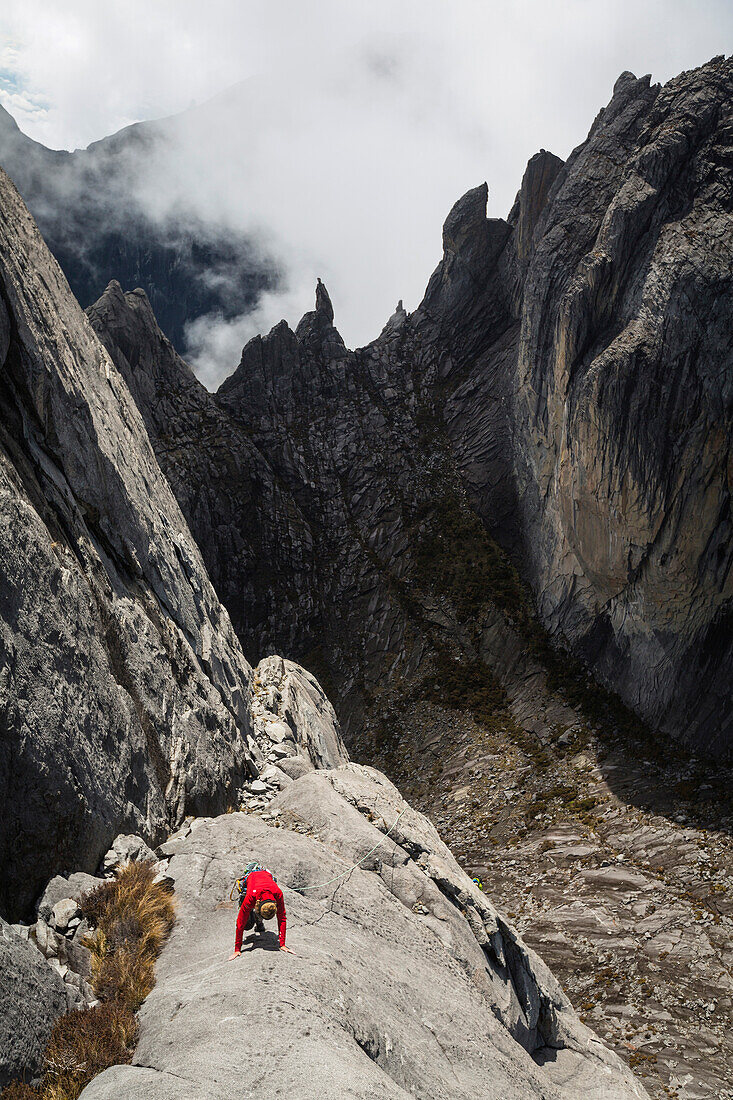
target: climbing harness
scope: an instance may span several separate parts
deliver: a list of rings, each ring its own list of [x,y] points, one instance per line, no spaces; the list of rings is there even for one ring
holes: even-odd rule
[[[229,898],[233,900],[235,891],[238,891],[238,900],[240,907],[244,900],[247,890],[247,882],[250,874],[256,871],[265,871],[272,877],[273,881],[277,882],[274,874],[267,868],[258,861],[252,861],[246,865],[240,877],[236,879],[231,888]]]
[[[402,816],[407,811],[403,810],[399,814],[390,828],[383,836],[379,842],[359,860],[348,867],[347,870],[323,883],[310,886],[296,887],[291,887],[297,892],[302,894],[306,891],[320,889],[337,881],[349,874],[380,847],[393,830]]]

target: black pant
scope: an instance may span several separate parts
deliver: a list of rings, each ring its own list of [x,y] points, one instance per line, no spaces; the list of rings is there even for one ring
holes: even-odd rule
[[[265,931],[264,924],[254,908],[251,912],[247,922],[245,926],[245,930],[248,931],[254,927],[257,932],[262,933]]]

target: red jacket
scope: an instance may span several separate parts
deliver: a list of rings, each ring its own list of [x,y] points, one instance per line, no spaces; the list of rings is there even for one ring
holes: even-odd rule
[[[240,951],[243,934],[246,925],[256,902],[267,900],[273,900],[276,905],[279,929],[279,942],[281,947],[285,945],[286,931],[286,913],[282,891],[268,871],[261,870],[250,873],[247,880],[247,890],[238,915],[236,926],[235,951]]]

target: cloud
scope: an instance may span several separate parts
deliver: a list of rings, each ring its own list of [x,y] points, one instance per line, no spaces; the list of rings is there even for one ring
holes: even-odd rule
[[[22,89],[22,79],[19,72],[22,67],[22,56],[17,47],[11,42],[7,42],[0,47],[0,103],[16,120],[24,130],[29,131],[45,117],[48,105],[44,96],[39,94],[29,94]]]
[[[236,365],[243,340],[283,316],[293,325],[311,305],[316,276],[324,278],[334,302],[337,323],[350,346],[363,344],[377,334],[399,298],[414,309],[440,255],[441,224],[452,203],[470,187],[488,180],[490,215],[507,214],[527,160],[541,146],[565,157],[582,139],[624,68],[664,80],[721,52],[730,40],[733,10],[717,0],[693,6],[679,0],[566,0],[561,4],[522,0],[271,0],[266,5],[236,0],[159,0],[153,5],[134,0],[116,7],[89,0],[68,0],[61,8],[47,0],[6,0],[0,22],[12,47],[17,93],[28,100],[23,126],[32,137],[54,147],[73,147],[101,137],[132,121],[185,111],[166,125],[166,141],[140,158],[129,186],[150,218],[184,228],[197,220],[217,232],[246,233],[283,273],[280,292],[263,294],[255,311],[234,321],[211,316],[188,325],[189,359],[211,386]]]
[[[244,346],[255,336],[267,332],[287,315],[291,317],[299,316],[303,313],[302,303],[307,300],[308,295],[313,296],[313,288],[302,283],[292,288],[285,288],[261,294],[254,309],[247,314],[227,320],[219,313],[206,314],[189,323],[186,328],[187,356],[201,382],[213,392],[238,364]]]
[[[41,102],[23,93],[10,91],[6,88],[0,87],[0,103],[16,120],[22,128],[27,128],[46,117],[47,107]]]

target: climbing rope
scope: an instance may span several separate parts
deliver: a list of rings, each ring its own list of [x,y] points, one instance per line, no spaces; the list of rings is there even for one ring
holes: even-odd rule
[[[380,847],[394,829],[400,819],[406,811],[402,810],[390,828],[383,836],[381,840],[357,862],[349,866],[346,871],[330,879],[323,883],[311,886],[297,887],[292,887],[296,892],[303,893],[311,890],[320,889],[335,882],[349,874]]]

